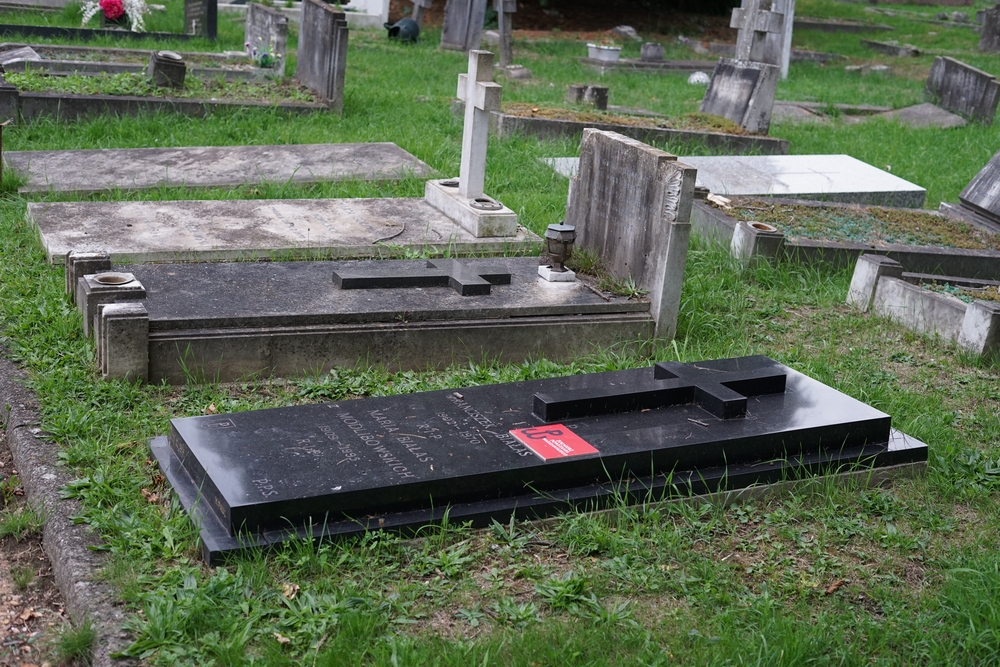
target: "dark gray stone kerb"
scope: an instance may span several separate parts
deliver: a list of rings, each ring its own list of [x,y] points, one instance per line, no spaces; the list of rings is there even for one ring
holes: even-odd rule
[[[95,580],[95,573],[106,563],[105,555],[87,548],[101,543],[87,526],[73,523],[72,517],[80,511],[79,502],[59,498],[59,489],[73,478],[65,469],[56,465],[58,448],[53,442],[39,438],[39,408],[35,395],[24,386],[25,374],[5,356],[6,350],[0,347],[0,424],[4,425],[16,468],[20,474],[28,502],[45,513],[46,519],[43,530],[43,548],[51,562],[56,584],[64,599],[66,611],[76,624],[89,617],[98,634],[93,649],[93,666],[100,667],[138,665],[134,660],[113,660],[110,655],[128,646],[132,639],[121,629],[126,613],[116,602],[117,596],[111,585]]]

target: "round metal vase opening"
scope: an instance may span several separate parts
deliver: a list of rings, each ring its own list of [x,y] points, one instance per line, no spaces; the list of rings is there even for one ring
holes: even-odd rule
[[[130,273],[110,272],[99,274],[94,278],[95,282],[104,285],[120,285],[129,283],[135,280],[134,275]]]

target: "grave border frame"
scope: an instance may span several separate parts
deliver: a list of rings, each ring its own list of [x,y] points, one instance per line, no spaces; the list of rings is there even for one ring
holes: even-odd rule
[[[919,273],[960,276],[1000,281],[1000,252],[996,251],[893,244],[874,247],[862,243],[807,239],[792,241],[785,239],[781,255],[805,264],[831,263],[839,267],[851,267],[861,254],[885,255]],[[691,215],[692,233],[707,239],[724,243],[728,246],[739,220],[703,201],[694,201]],[[857,204],[781,198],[767,199],[776,204],[802,205],[817,208],[860,208]],[[938,213],[917,209],[899,209],[907,212]],[[893,208],[887,205],[879,208]]]

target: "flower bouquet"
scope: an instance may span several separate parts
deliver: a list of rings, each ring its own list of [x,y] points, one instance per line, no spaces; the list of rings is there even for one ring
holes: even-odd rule
[[[103,13],[103,20],[108,23],[126,26],[133,32],[145,32],[144,15],[150,12],[144,0],[88,0],[83,6],[82,25],[86,26],[92,18],[99,13]]]
[[[276,52],[276,44],[273,37],[268,47],[259,46],[253,46],[249,41],[245,42],[245,49],[248,55],[259,68],[272,68],[279,64],[282,55]]]

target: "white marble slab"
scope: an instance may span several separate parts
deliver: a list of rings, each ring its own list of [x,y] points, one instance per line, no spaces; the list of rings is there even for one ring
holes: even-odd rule
[[[108,251],[116,262],[208,261],[259,258],[387,257],[404,255],[409,251],[456,255],[496,254],[533,249],[539,240],[536,235],[520,226],[512,236],[477,238],[422,199],[342,199],[256,200],[210,200],[29,203],[28,220],[36,226],[50,263],[62,263],[68,251]]]
[[[865,204],[877,204],[915,208],[923,205],[927,191],[921,187],[850,156],[830,155],[729,156],[678,157],[681,161],[698,169],[697,185],[722,196],[768,196]],[[578,158],[543,158],[545,162],[567,177],[575,175],[579,162]]]

